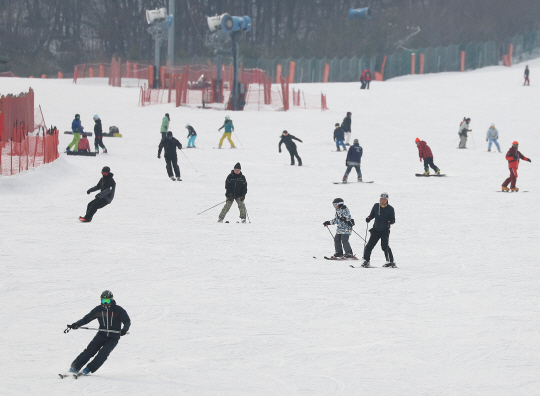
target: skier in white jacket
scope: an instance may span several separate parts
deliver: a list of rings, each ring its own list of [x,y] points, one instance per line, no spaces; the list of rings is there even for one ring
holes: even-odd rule
[[[492,151],[490,150],[493,142],[496,146],[498,150],[498,152],[501,152],[500,147],[498,143],[499,133],[498,135],[498,130],[496,129],[494,124],[492,123],[489,128],[487,132],[486,138],[486,142],[490,141],[489,142],[488,147],[488,152]]]

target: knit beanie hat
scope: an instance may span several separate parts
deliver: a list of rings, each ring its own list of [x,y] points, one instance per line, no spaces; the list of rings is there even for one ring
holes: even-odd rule
[[[241,170],[241,166],[239,162],[234,166],[234,169],[238,169]]]

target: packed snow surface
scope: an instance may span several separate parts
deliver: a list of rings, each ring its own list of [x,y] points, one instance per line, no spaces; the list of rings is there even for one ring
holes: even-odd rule
[[[115,88],[89,80],[2,79],[1,93],[18,93],[32,87],[48,124],[69,131],[74,114],[79,113],[85,130],[93,130],[92,116],[98,113],[105,129],[115,124],[124,138],[103,138],[109,153],[95,157],[62,156],[57,162],[10,177],[0,177],[1,268],[0,395],[197,395],[534,395],[540,387],[540,283],[538,211],[540,145],[538,111],[540,60],[530,61],[532,86],[522,87],[524,64],[465,72],[403,77],[371,84],[371,90],[359,90],[359,83],[300,85],[307,94],[327,93],[329,111],[306,110],[229,112],[162,105],[138,108],[138,88]],[[389,240],[399,269],[380,268],[385,258],[378,244],[372,254],[374,269],[350,268],[349,263],[323,260],[334,252],[332,239],[322,222],[333,218],[332,199],[343,198],[357,224],[355,229],[363,238],[366,231],[364,219],[384,191],[397,215]],[[58,378],[95,335],[86,329],[62,333],[66,325],[78,320],[98,304],[103,289],[112,289],[117,302],[129,312],[133,326],[98,372],[78,380]],[[352,111],[352,138],[358,138],[363,149],[362,172],[369,184],[335,185],[345,171],[345,152],[334,152],[333,127],[348,111]],[[183,182],[168,180],[163,159],[157,158],[161,119],[168,111],[172,133],[186,146],[186,122],[197,130],[196,148],[178,153]],[[196,214],[225,200],[224,180],[238,161],[248,182],[246,204],[251,224],[237,224],[239,212],[235,203],[223,224],[216,223],[222,204],[202,214]],[[98,212],[91,224],[78,223],[90,199],[85,190],[97,184],[102,166],[110,166],[118,186],[113,203]],[[505,154],[514,139],[532,163],[521,161],[517,186],[530,192],[498,193],[509,172]],[[414,140],[426,140],[445,178],[416,178],[423,169]],[[296,144],[305,166],[290,166],[288,152],[278,153],[279,136],[284,129],[304,141]],[[216,150],[221,133],[217,131],[228,113],[234,122],[236,149]],[[468,150],[457,150],[459,122],[466,116],[472,118]],[[487,152],[486,131],[493,122],[499,131],[502,153]],[[361,258],[364,243],[357,235],[350,236],[355,254]],[[61,134],[59,150],[64,151],[72,137]]]

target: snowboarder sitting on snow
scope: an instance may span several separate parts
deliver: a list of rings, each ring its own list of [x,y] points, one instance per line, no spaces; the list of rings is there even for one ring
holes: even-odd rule
[[[87,206],[87,211],[85,216],[78,219],[82,222],[91,222],[97,210],[102,208],[111,203],[114,197],[116,185],[109,167],[105,166],[102,170],[102,177],[97,185],[87,190],[87,194],[99,190],[101,191],[96,196]]]
[[[281,136],[281,139],[278,146],[279,152],[281,154],[281,145],[284,143],[286,147],[289,152],[291,159],[291,165],[295,165],[295,156],[298,161],[298,166],[302,166],[302,161],[297,152],[297,147],[293,140],[296,140],[303,143],[302,141],[294,136],[289,134],[287,130],[284,130]]]
[[[165,149],[165,153],[164,155],[166,163],[166,168],[168,175],[172,181],[176,180],[181,181],[180,174],[180,170],[177,161],[177,152],[175,148],[182,149],[182,145],[178,140],[173,137],[172,131],[168,131],[165,139],[161,141],[159,146],[158,153],[158,160],[160,156],[163,149]],[[173,167],[176,178],[173,175]]]
[[[234,130],[234,126],[229,116],[226,116],[225,119],[224,125],[217,130],[219,131],[224,128],[225,130],[220,140],[218,148],[221,148],[223,143],[224,139],[227,138],[231,146],[231,148],[236,148],[231,138],[232,133]]]
[[[78,146],[78,151],[81,152],[90,152],[90,145],[85,132],[84,134],[83,132],[82,137],[79,141]]]
[[[334,140],[336,143],[337,151],[341,151],[340,146],[340,144],[343,148],[343,151],[346,151],[347,149],[344,143],[344,131],[342,127],[341,127],[339,123],[335,124],[334,136]]]
[[[195,148],[195,140],[197,136],[197,134],[193,127],[188,123],[185,127],[188,129],[188,133],[187,137],[188,139],[188,143],[187,148]]]
[[[227,176],[225,184],[226,192],[225,196],[227,197],[226,203],[219,215],[218,223],[222,223],[225,217],[232,205],[233,201],[237,202],[240,212],[241,223],[246,223],[246,208],[244,202],[245,196],[247,193],[247,180],[241,171],[241,167],[240,163],[237,163],[231,173]]]
[[[334,236],[335,252],[331,259],[346,258],[354,258],[351,246],[349,242],[349,239],[354,222],[351,218],[351,215],[349,210],[344,203],[343,199],[337,198],[332,202],[336,212],[335,218],[329,221],[326,221],[322,224],[326,227],[333,224],[337,224],[337,230],[335,236]]]
[[[365,248],[363,258],[364,260],[362,264],[363,267],[370,267],[370,258],[372,250],[380,239],[381,241],[381,247],[385,254],[386,260],[387,260],[383,267],[396,267],[392,252],[389,246],[390,225],[395,223],[395,213],[393,207],[388,204],[388,194],[383,192],[380,196],[380,200],[379,204],[375,204],[372,209],[370,215],[365,219],[368,224],[372,219],[376,219],[374,225],[370,231],[370,237]]]
[[[466,148],[467,138],[468,137],[467,133],[471,131],[471,129],[468,129],[471,119],[469,118],[464,118],[464,119],[460,124],[458,135],[460,136],[460,142],[459,147],[460,149],[464,149]]]
[[[498,142],[499,135],[497,130],[494,125],[493,122],[487,132],[486,138],[486,142],[489,141],[488,148],[488,152],[492,151],[491,150],[492,143],[496,143],[495,144],[499,152],[501,152]]]
[[[357,174],[358,178],[358,182],[362,182],[362,176],[360,168],[361,158],[363,154],[363,150],[359,143],[358,139],[354,139],[353,144],[354,145],[349,148],[346,160],[346,164],[347,168],[344,176],[343,177],[343,183],[347,183],[348,177],[353,167],[356,169]]]
[[[73,151],[78,151],[78,143],[79,141],[84,128],[81,126],[80,115],[76,114],[74,119],[72,122],[72,127],[73,139],[71,143],[67,146],[66,151],[69,152],[73,146]]]
[[[502,191],[506,192],[510,190],[513,192],[518,192],[520,188],[516,188],[516,183],[518,175],[517,171],[519,164],[519,160],[522,159],[531,163],[531,159],[525,157],[518,151],[518,147],[519,143],[517,141],[513,141],[512,146],[509,150],[506,155],[506,159],[508,162],[510,173],[510,177],[506,179],[502,185]],[[510,182],[510,189],[507,187]]]
[[[429,146],[423,141],[416,137],[415,142],[419,151],[420,162],[424,159],[424,168],[425,170],[424,175],[430,175],[429,166],[436,172],[436,174],[440,174],[440,169],[434,165],[433,160],[433,155]]]
[[[103,143],[102,137],[103,139],[102,123],[98,115],[96,113],[93,117],[93,118],[95,122],[94,129],[94,138],[95,153],[99,155],[99,147],[101,147],[103,151],[103,153],[107,153],[107,150]]]
[[[77,322],[67,326],[70,329],[75,330],[97,318],[100,330],[111,330],[115,332],[99,331],[85,349],[71,364],[70,373],[78,374],[83,366],[97,353],[96,357],[82,370],[82,374],[86,375],[96,372],[107,359],[112,350],[116,347],[121,336],[123,336],[128,332],[131,323],[128,314],[123,308],[116,304],[111,291],[105,290],[101,295],[101,305],[96,306],[93,310]]]

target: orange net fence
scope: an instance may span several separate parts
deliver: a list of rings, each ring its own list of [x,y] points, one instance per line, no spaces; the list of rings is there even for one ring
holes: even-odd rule
[[[151,86],[153,83],[153,66],[148,65],[143,63],[127,61],[122,64],[121,59],[117,59],[113,57],[110,63],[88,63],[75,65],[74,69],[73,82],[76,83],[79,79],[94,78],[104,78],[108,79],[108,84],[114,87],[119,87],[123,86],[128,87],[136,87],[141,86],[146,83]]]
[[[41,108],[34,108],[34,93],[31,88],[28,93],[22,93],[17,96],[9,95],[0,97],[0,175],[4,176],[16,174],[33,167],[56,160],[59,156],[58,147],[59,141],[56,127],[47,129],[45,123]]]

